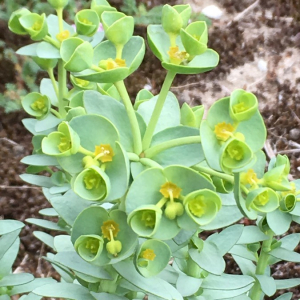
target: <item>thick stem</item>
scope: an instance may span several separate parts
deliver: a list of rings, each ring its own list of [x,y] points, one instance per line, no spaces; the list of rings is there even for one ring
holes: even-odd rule
[[[66,87],[67,83],[66,82],[66,70],[65,70],[63,65],[63,61],[60,59],[58,63],[58,84],[59,86],[58,95],[59,93],[58,102],[59,113],[63,119],[64,117],[65,119],[66,113],[64,106],[64,91]]]
[[[63,30],[63,8],[60,8],[56,10],[58,18],[59,24],[59,28],[60,34]]]
[[[122,59],[122,53],[124,46],[125,45],[116,45],[116,58],[118,59]]]
[[[263,242],[260,254],[258,260],[255,274],[258,275],[263,275],[265,272],[267,265],[268,267],[269,251],[270,251],[274,233],[270,230],[269,231],[265,233],[269,236],[269,239],[264,241]],[[260,300],[262,292],[260,285],[260,284],[256,278],[256,281],[250,292],[249,297],[253,300]]]
[[[161,165],[154,161],[148,158],[140,158],[140,162],[145,166],[152,168],[154,167],[157,168],[163,169]]]
[[[190,144],[194,144],[202,142],[200,136],[188,136],[190,137],[185,137],[172,140],[161,143],[154,146],[144,151],[145,157],[150,158],[163,151],[174,147]]]
[[[123,81],[119,81],[114,84],[116,87],[121,97],[127,113],[130,123],[133,136],[134,151],[138,156],[142,151],[142,146],[141,135],[139,126],[136,115],[127,91]]]
[[[206,173],[206,174],[218,177],[227,181],[233,184],[234,182],[234,177],[230,175],[219,172],[212,169],[208,167],[204,167],[200,165],[196,165],[192,167],[192,168],[200,172]]]
[[[60,48],[60,46],[59,42],[55,40],[49,36],[45,36],[43,39],[44,41],[49,43],[58,49]]]
[[[143,150],[147,150],[149,147],[151,143],[154,132],[159,118],[162,110],[169,90],[176,75],[176,73],[172,71],[168,71],[166,77],[159,95],[153,112],[149,123],[146,130],[143,140]]]

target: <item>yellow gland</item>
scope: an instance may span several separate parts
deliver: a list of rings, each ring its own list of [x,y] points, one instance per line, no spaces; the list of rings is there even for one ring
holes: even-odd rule
[[[61,137],[60,140],[60,144],[58,146],[59,151],[62,152],[68,151],[71,147],[71,143],[70,139],[64,136],[65,137]]]
[[[240,113],[245,111],[249,109],[249,105],[248,107],[244,102],[240,102],[238,103],[234,105],[233,105],[232,109],[233,108],[234,113]]]
[[[66,39],[69,38],[70,34],[71,33],[67,30],[63,31],[57,34],[56,36],[57,40],[59,40],[61,42]]]
[[[93,23],[87,19],[85,18],[79,18],[79,21],[84,24],[89,25],[93,25]]]
[[[233,126],[229,123],[228,123],[223,122],[216,125],[215,126],[214,132],[218,140],[224,141],[224,142],[228,140],[233,134],[234,130],[235,130]]]
[[[45,102],[45,99],[42,97],[39,98],[30,105],[31,108],[35,111],[45,112],[47,109]]]
[[[267,202],[268,204],[269,199],[268,197],[268,193],[269,192],[265,191],[264,192],[257,196],[254,201],[254,204],[260,206],[264,206]]]
[[[113,238],[117,236],[119,231],[120,231],[119,226],[120,225],[113,220],[109,220],[102,223],[101,230],[104,238],[106,238],[109,240],[113,240]]]
[[[99,187],[100,185],[103,181],[101,177],[98,173],[93,170],[89,170],[86,174],[83,179],[85,186],[86,189],[91,190]]]
[[[168,52],[167,52],[170,58],[170,62],[177,65],[180,65],[184,60],[188,58],[188,53],[184,51],[179,51],[179,47],[177,46],[173,47],[170,47]]]
[[[236,144],[229,144],[226,150],[227,154],[233,159],[238,161],[242,160],[244,156],[244,152],[242,147]]]
[[[162,185],[160,190],[159,190],[162,195],[166,198],[171,198],[171,199],[175,198],[179,198],[180,196],[180,192],[183,190],[176,185],[171,182],[166,182],[166,183]]]
[[[100,144],[99,146],[95,146],[95,150],[94,155],[95,155],[95,159],[99,159],[102,163],[107,162],[111,162],[113,159],[114,153],[112,147],[108,144]]]
[[[248,184],[253,185],[257,183],[258,181],[257,175],[256,174],[253,169],[250,169],[246,172],[241,173],[241,183],[244,184]]]
[[[31,28],[35,31],[40,31],[42,27],[42,22],[40,21],[36,21],[32,26]]]
[[[82,87],[86,87],[88,86],[90,82],[89,81],[77,78],[74,78],[75,83],[80,86]]]
[[[154,260],[156,256],[155,252],[151,249],[147,249],[145,250],[141,253],[141,257],[148,260],[152,261]]]
[[[204,196],[200,195],[196,197],[188,202],[188,207],[190,211],[193,215],[197,217],[201,217],[206,211],[206,207],[207,207],[204,201]]]
[[[99,248],[99,240],[93,238],[89,238],[86,242],[85,244],[85,248],[90,250],[90,251],[92,254],[96,254]]]
[[[156,222],[156,218],[155,213],[154,211],[146,210],[147,211],[143,211],[141,219],[144,223],[145,226],[147,227],[154,228]]]

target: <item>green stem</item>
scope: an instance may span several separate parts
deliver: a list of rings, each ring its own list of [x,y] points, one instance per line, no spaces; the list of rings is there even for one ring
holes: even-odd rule
[[[142,151],[142,146],[141,135],[139,126],[135,112],[130,99],[124,83],[124,81],[119,81],[115,83],[114,83],[121,97],[127,113],[130,123],[133,136],[133,143],[134,151],[138,156]]]
[[[58,18],[59,24],[59,28],[60,34],[63,30],[63,8],[60,8],[56,10]]]
[[[268,265],[269,253],[271,250],[271,246],[274,234],[270,229],[269,231],[265,233],[269,236],[269,239],[264,241],[263,242],[260,254],[258,260],[255,274],[258,275],[263,275],[265,272],[266,268]],[[260,285],[259,281],[256,278],[256,281],[250,292],[249,297],[253,300],[260,300],[262,291]]]
[[[140,158],[140,161],[144,166],[151,167],[151,168],[154,167],[158,168],[163,169],[161,165],[154,161],[148,158]]]
[[[59,114],[60,114],[62,118],[65,118],[66,114],[66,112],[64,106],[64,91],[66,87],[67,84],[66,79],[66,71],[64,68],[63,61],[60,59],[58,63],[58,84],[59,88],[58,93],[59,94],[58,101]]]
[[[161,209],[166,203],[168,200],[167,198],[163,197],[163,199],[162,197],[156,205],[157,207]]]
[[[101,72],[106,71],[104,69],[99,67],[95,65],[93,65],[89,68],[92,70],[96,71],[97,72]]]
[[[139,156],[137,154],[129,152],[127,152],[128,157],[130,161],[137,162],[140,160]]]
[[[187,137],[179,138],[167,141],[156,145],[144,151],[145,157],[150,158],[151,158],[161,152],[170,148],[177,147],[175,146],[180,146],[189,144],[193,144],[200,143],[201,141],[201,137],[199,136],[191,136]]]
[[[55,79],[53,71],[53,68],[49,68],[47,71],[50,79],[51,79],[52,84],[56,94],[57,98],[59,98],[59,92],[56,80]]]
[[[234,177],[231,175],[225,174],[214,170],[208,167],[204,167],[200,165],[196,165],[192,167],[192,168],[200,172],[206,173],[206,174],[218,177],[227,181],[233,184],[234,184]]]
[[[147,150],[149,147],[151,143],[154,132],[159,118],[166,99],[169,90],[176,75],[176,73],[172,71],[168,71],[166,77],[159,95],[153,112],[149,123],[146,130],[143,140],[143,150]]]
[[[60,112],[58,112],[54,109],[50,108],[52,109],[50,110],[52,114],[56,116],[57,118],[61,119],[61,115],[58,113]]]
[[[125,45],[116,45],[116,58],[118,59],[122,59],[122,53],[124,46]]]
[[[82,153],[83,154],[88,156],[95,157],[95,154],[93,152],[86,149],[81,146],[80,146],[78,150],[78,152]]]
[[[43,39],[44,41],[49,43],[58,49],[60,48],[60,46],[59,42],[55,40],[49,36],[45,36]]]

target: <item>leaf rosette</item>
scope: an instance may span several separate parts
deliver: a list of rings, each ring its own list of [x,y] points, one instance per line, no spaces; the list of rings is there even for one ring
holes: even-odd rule
[[[120,260],[132,254],[137,242],[137,236],[127,224],[127,217],[124,211],[117,210],[113,210],[108,213],[104,208],[97,206],[92,206],[83,210],[76,219],[72,229],[71,240],[78,254],[84,259],[93,264],[100,266],[105,265],[116,259]]]
[[[100,23],[99,17],[97,13],[93,10],[89,9],[85,9],[80,11],[75,15],[75,20],[76,32],[80,35],[93,36],[98,30]]]
[[[80,139],[76,132],[70,127],[69,123],[65,122],[61,122],[58,127],[58,131],[51,132],[47,137],[43,138],[42,143],[42,149],[43,153],[52,156],[60,157],[65,156],[69,156],[73,154],[77,153],[80,146]]]
[[[150,239],[142,243],[140,247],[136,253],[135,260],[136,267],[139,273],[145,277],[149,277],[154,276],[160,273],[168,264],[170,260],[171,256],[171,252],[169,246],[163,242],[159,240],[154,239]]]
[[[51,103],[48,97],[39,93],[35,92],[26,95],[22,100],[22,105],[25,111],[32,116],[36,117],[39,120],[46,118],[50,112],[51,107]]]

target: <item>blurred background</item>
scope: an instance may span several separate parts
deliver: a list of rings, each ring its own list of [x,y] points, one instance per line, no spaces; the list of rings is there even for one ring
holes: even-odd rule
[[[176,4],[189,3],[193,8],[192,20],[205,20],[209,27],[209,47],[220,53],[220,64],[216,69],[205,74],[186,76],[180,75],[176,77],[171,91],[176,94],[181,104],[187,102],[193,105],[203,104],[207,108],[216,100],[229,95],[236,88],[246,89],[256,94],[268,129],[268,138],[264,149],[268,159],[278,153],[288,155],[291,161],[291,170],[293,178],[299,178],[300,174],[300,23],[300,0],[231,0],[143,1],[127,0],[125,1],[110,1],[111,5],[128,14],[134,16],[136,25],[135,34],[146,38],[146,26],[151,23],[160,23],[161,9],[163,4]],[[31,135],[23,127],[21,120],[28,117],[22,110],[20,104],[22,98],[29,92],[38,90],[40,80],[47,75],[29,58],[16,55],[14,51],[31,42],[27,36],[17,36],[8,30],[7,23],[11,13],[24,5],[33,12],[50,14],[54,12],[46,1],[29,0],[1,0],[0,5],[0,218],[24,220],[30,217],[38,217],[38,210],[49,206],[39,188],[30,186],[20,180],[19,175],[25,172],[25,166],[19,162],[21,158],[31,153]],[[47,249],[32,236],[32,231],[38,229],[33,226],[26,225],[21,238],[21,251],[16,265],[41,277],[50,275],[56,276],[53,270],[41,258]],[[145,58],[139,70],[126,80],[126,85],[133,100],[140,89],[147,88],[154,94],[158,94],[166,72],[148,48]],[[276,265],[273,270],[277,278],[300,277],[300,266],[292,263]],[[71,0],[64,13],[65,20],[71,24],[77,9],[89,8],[89,1],[77,1]],[[228,256],[228,272],[240,272]],[[299,226],[291,227],[291,232],[300,232]],[[295,300],[300,297],[299,290],[295,289]]]

